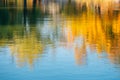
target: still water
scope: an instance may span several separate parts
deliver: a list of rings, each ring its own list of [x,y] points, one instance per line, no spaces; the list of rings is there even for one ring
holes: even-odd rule
[[[119,0],[97,0],[91,1],[93,0],[0,0],[0,80],[120,80],[120,4]]]

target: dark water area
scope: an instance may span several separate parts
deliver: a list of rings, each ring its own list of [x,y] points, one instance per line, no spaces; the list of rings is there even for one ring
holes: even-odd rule
[[[60,0],[0,0],[0,80],[120,80],[120,1],[118,0]]]

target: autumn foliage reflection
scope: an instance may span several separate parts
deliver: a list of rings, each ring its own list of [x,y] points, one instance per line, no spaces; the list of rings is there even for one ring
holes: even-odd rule
[[[120,19],[120,15],[118,12],[117,14],[113,11],[111,11],[111,12],[100,15],[95,13],[86,12],[86,14],[84,14],[74,17],[76,16],[71,17],[71,21],[68,21],[67,24],[68,24],[67,28],[69,28],[66,30],[69,30],[66,37],[68,37],[68,42],[72,43],[76,43],[74,42],[80,37],[81,39],[81,36],[84,40],[82,44],[79,45],[81,46],[78,51],[78,48],[75,48],[75,57],[78,63],[78,57],[82,60],[81,56],[85,55],[86,54],[87,56],[87,53],[85,53],[88,46],[90,46],[88,47],[92,49],[90,50],[97,52],[95,53],[101,54],[105,52],[106,54],[107,52],[108,57],[111,61],[111,62],[115,63],[119,63],[120,55],[120,46],[119,44],[120,40],[119,36],[120,38],[120,22],[119,24]],[[116,16],[118,17],[115,17]],[[81,50],[82,49],[84,50]]]
[[[24,66],[26,63],[32,66],[35,60],[40,57],[40,55],[44,53],[45,50],[49,44],[53,45],[48,47],[50,47],[54,46],[59,47],[60,46],[64,47],[69,46],[73,48],[76,61],[77,64],[82,64],[86,63],[86,59],[88,54],[87,51],[87,47],[88,49],[89,47],[92,52],[96,52],[98,55],[102,55],[102,53],[106,53],[108,58],[111,62],[116,64],[120,64],[120,11],[120,2],[116,0],[93,0],[95,1],[89,0],[64,0],[62,3],[58,1],[54,0],[25,0],[23,1],[19,0],[16,2],[10,2],[9,4],[13,3],[11,4],[21,3],[17,5],[8,5],[4,2],[6,0],[2,0],[4,1],[0,5],[6,9],[0,9],[0,21],[0,45],[1,47],[6,45],[10,48],[11,54],[14,58],[18,66]],[[56,46],[56,43],[65,43],[65,45],[58,45]]]

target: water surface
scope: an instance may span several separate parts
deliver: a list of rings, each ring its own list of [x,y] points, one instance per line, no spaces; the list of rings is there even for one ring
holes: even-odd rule
[[[98,0],[92,1],[86,0],[88,1],[72,0],[53,0],[55,1],[49,0],[8,0],[6,3],[6,0],[1,0],[0,3],[0,80],[120,80],[120,5],[119,1],[115,0],[103,1]]]

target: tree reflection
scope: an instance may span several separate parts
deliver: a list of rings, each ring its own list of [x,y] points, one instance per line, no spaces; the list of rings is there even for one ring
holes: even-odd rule
[[[90,46],[91,50],[93,50],[100,54],[102,54],[104,52],[108,54],[108,58],[112,61],[111,62],[115,63],[119,63],[119,58],[120,60],[119,53],[120,53],[119,48],[120,50],[119,41],[119,30],[120,30],[118,26],[120,25],[118,22],[119,20],[119,16],[116,21],[116,18],[114,18],[114,14],[109,13],[107,14],[109,15],[101,15],[105,17],[102,18],[98,16],[100,15],[97,15],[97,16],[90,13],[89,14],[85,16],[83,15],[78,17],[77,15],[77,17],[73,16],[70,23],[69,21],[68,24],[69,27],[68,27],[71,32],[68,33],[67,37],[70,37],[67,39],[71,39],[67,41],[72,41],[73,44],[75,40],[76,42],[76,38],[80,37],[82,36],[85,40],[84,44],[86,44],[85,48],[86,50],[87,46]],[[80,44],[81,48],[85,45]],[[82,60],[81,56],[82,55],[76,55],[79,56]],[[75,50],[75,56],[76,54],[76,48]],[[81,61],[78,59],[75,60],[79,60],[77,62]],[[77,47],[77,51],[78,53],[78,49]],[[110,14],[112,15],[110,16],[109,16]],[[83,54],[85,53],[83,52],[82,52]],[[81,54],[80,51],[79,53]],[[87,16],[87,20],[86,18]],[[117,34],[116,32],[117,30]],[[84,49],[83,51],[85,51]]]
[[[24,0],[24,10],[23,8],[24,16],[24,23],[26,26],[26,22],[27,10],[27,0]]]
[[[5,0],[1,1],[0,6],[4,7],[6,9],[0,9],[0,46],[3,46],[7,45],[10,47],[12,54],[15,58],[18,65],[22,66],[26,63],[28,63],[31,67],[33,64],[35,59],[39,58],[39,55],[43,54],[45,50],[47,45],[52,44],[61,43],[65,43],[65,45],[58,45],[61,46],[71,45],[75,44],[73,48],[74,50],[76,62],[78,64],[82,64],[86,63],[86,59],[88,54],[86,50],[88,46],[92,51],[94,51],[100,55],[104,52],[109,56],[107,56],[110,60],[110,61],[116,64],[120,64],[120,43],[119,45],[120,39],[120,27],[119,29],[120,23],[120,10],[119,12],[120,7],[119,3],[116,3],[110,0],[108,1],[110,2],[100,0],[92,1],[91,3],[91,0],[85,1],[81,1],[77,2],[78,0],[72,1],[74,0],[68,0],[61,3],[57,1],[48,0],[42,1],[44,0],[25,0],[21,2],[22,6],[22,7],[18,5],[13,5],[17,3],[13,1],[11,6],[11,2],[8,1],[6,2],[10,4],[6,4]],[[79,38],[80,39],[82,43],[76,43],[76,41],[80,42]],[[47,3],[42,3],[45,2]],[[105,3],[107,4],[102,4]],[[50,15],[52,14],[53,16]],[[10,26],[5,26],[8,25]]]

